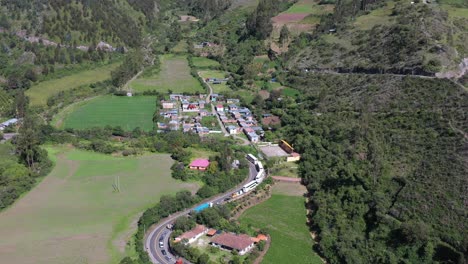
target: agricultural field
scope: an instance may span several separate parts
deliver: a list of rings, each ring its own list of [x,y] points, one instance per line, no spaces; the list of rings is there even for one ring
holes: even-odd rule
[[[207,70],[205,71],[200,71],[199,73],[200,77],[204,79],[211,78],[224,79],[226,76],[226,72],[222,71],[214,70]],[[213,90],[213,93],[221,93],[231,91],[230,87],[225,83],[227,82],[224,82],[220,84],[217,84],[209,83]]]
[[[272,35],[274,38],[278,38],[280,29],[283,25],[287,25],[291,33],[296,34],[303,32],[311,31],[320,21],[320,17],[325,14],[332,13],[334,6],[329,4],[319,5],[319,0],[299,0],[288,9],[274,17],[272,20],[274,23],[274,29]]]
[[[157,201],[161,195],[173,193],[182,189],[195,190],[198,185],[178,182],[170,177],[170,167],[173,162],[169,155],[161,154],[122,158],[78,150],[66,147],[48,147],[49,153],[56,164],[52,172],[36,187],[8,209],[0,213],[0,263],[45,264],[117,263],[123,255],[130,253],[126,243],[135,230],[136,220],[141,212]],[[115,191],[113,186],[118,178],[120,182],[120,192]]]
[[[57,79],[41,82],[37,84],[32,86],[29,90],[26,91],[26,95],[30,98],[31,105],[40,106],[46,105],[48,98],[62,91],[71,90],[78,87],[106,80],[110,78],[110,74],[114,69],[118,67],[120,63],[115,63],[104,66],[95,69],[83,71],[70,75]]]
[[[142,130],[149,131],[153,129],[153,124],[152,119],[155,109],[156,111],[155,97],[147,96],[124,97],[118,96],[102,96],[83,102],[78,103],[67,108],[57,115],[53,123],[60,128],[66,128],[83,129],[95,127],[114,126],[119,126],[126,131],[130,131],[139,126]]]
[[[209,68],[216,67],[220,66],[220,63],[218,61],[203,57],[192,57],[193,65],[197,68]]]
[[[306,210],[304,206],[305,199],[301,195],[306,192],[302,185],[294,184],[287,184],[279,183],[274,186],[272,197],[266,201],[247,210],[243,214],[239,219],[242,225],[250,225],[254,227],[267,229],[271,237],[271,245],[261,264],[305,263],[310,264],[322,264],[321,259],[312,250],[313,242],[306,223]]]
[[[130,87],[136,92],[141,92],[155,90],[162,93],[167,93],[171,91],[175,93],[190,93],[192,94],[197,92],[202,93],[207,93],[199,82],[199,81],[190,74],[190,68],[186,56],[182,55],[167,54],[161,56],[161,70],[155,75],[139,78],[130,83]]]

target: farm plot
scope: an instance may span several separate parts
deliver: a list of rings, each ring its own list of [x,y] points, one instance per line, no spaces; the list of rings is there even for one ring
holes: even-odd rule
[[[332,12],[334,7],[333,5],[319,5],[319,0],[300,0],[290,7],[290,8],[274,17],[272,20],[274,24],[273,37],[278,38],[280,29],[283,25],[287,25],[290,31],[294,34],[298,34],[304,32],[311,31],[320,21],[320,16]]]
[[[226,76],[226,72],[215,70],[208,70],[206,71],[200,71],[199,73],[200,77],[204,79],[205,80],[209,78],[224,79]],[[212,88],[214,93],[221,93],[231,91],[230,87],[228,86],[226,82],[223,82],[219,84],[213,84],[211,81],[210,85]]]
[[[41,106],[46,105],[48,98],[62,91],[71,90],[75,88],[79,87],[83,85],[87,85],[109,79],[111,71],[118,67],[120,63],[114,63],[104,66],[100,67],[96,69],[83,71],[67,76],[57,79],[42,82],[38,84],[34,85],[28,90],[27,89],[26,94],[30,99],[31,105]]]
[[[155,90],[162,93],[167,93],[171,91],[175,93],[189,93],[193,94],[197,92],[202,93],[206,92],[200,83],[190,73],[190,68],[186,56],[182,55],[177,55],[169,54],[161,56],[161,70],[156,74],[152,76],[138,78],[130,83],[130,87],[136,92],[141,92]]]
[[[140,213],[157,201],[161,195],[172,193],[182,189],[194,190],[197,186],[193,184],[179,183],[170,177],[170,167],[173,162],[169,155],[163,154],[124,158],[110,156],[63,147],[48,148],[56,164],[52,172],[36,187],[12,206],[0,214],[0,263],[45,264],[117,263],[125,253],[127,239],[135,230],[134,222]],[[116,192],[113,187],[118,178],[120,182],[120,192]]]
[[[56,126],[66,128],[83,129],[95,127],[115,126],[119,126],[126,131],[130,131],[138,127],[145,131],[149,131],[153,129],[153,124],[152,119],[155,109],[156,111],[155,97],[145,96],[128,97],[110,96],[103,96],[81,103],[79,103],[65,110],[56,117],[54,122]]]
[[[272,197],[268,200],[245,211],[239,219],[242,225],[260,228],[266,228],[271,236],[271,245],[262,262],[264,264],[302,263],[313,264],[323,263],[318,256],[312,251],[313,242],[306,223],[306,210],[304,206],[304,199],[301,195],[305,192],[303,186],[297,184],[293,185],[289,184],[285,185],[279,183],[274,186]]]

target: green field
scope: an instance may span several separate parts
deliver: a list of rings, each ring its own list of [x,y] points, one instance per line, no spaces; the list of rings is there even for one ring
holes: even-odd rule
[[[204,71],[199,71],[200,76],[204,79],[209,78],[213,78],[224,79],[226,76],[226,72],[222,71],[214,70],[208,70]],[[214,93],[221,93],[231,91],[230,87],[225,83],[227,82],[222,82],[224,83],[218,84],[209,83],[212,88]]]
[[[288,96],[292,97],[296,97],[300,95],[300,92],[297,90],[293,88],[286,87],[282,89],[281,90],[282,94]]]
[[[174,193],[184,188],[194,190],[197,186],[193,184],[179,183],[170,177],[170,167],[173,162],[169,155],[163,154],[124,158],[111,156],[62,147],[53,147],[48,150],[56,164],[52,172],[36,187],[8,209],[0,213],[0,263],[47,264],[117,263],[124,254],[131,253],[125,244],[135,230],[136,219],[141,212],[155,203],[162,194]],[[113,185],[118,176],[120,180],[121,192],[115,192]]]
[[[193,57],[192,60],[195,67],[200,68],[207,68],[220,66],[220,63],[214,60],[203,57]]]
[[[242,225],[251,225],[258,228],[267,228],[271,237],[271,245],[263,260],[263,264],[305,263],[316,264],[322,264],[321,260],[312,250],[313,242],[306,223],[306,210],[304,206],[305,199],[300,196],[292,196],[280,194],[274,191],[272,197],[268,200],[247,210],[239,219]]]
[[[125,131],[130,131],[137,127],[139,127],[145,131],[149,131],[153,129],[152,117],[155,110],[155,97],[145,96],[126,97],[114,96],[102,96],[74,105],[60,113],[54,120],[56,127],[66,128],[83,129],[95,127],[103,127],[108,125],[113,126],[121,126]]]
[[[136,92],[141,92],[155,90],[164,93],[171,91],[175,93],[194,93],[198,92],[202,93],[206,92],[197,79],[190,75],[190,68],[186,56],[180,55],[169,54],[161,56],[161,69],[157,74],[152,76],[139,78],[130,83],[130,87]]]
[[[80,72],[61,78],[42,82],[36,85],[33,85],[30,89],[26,91],[26,95],[30,98],[31,105],[37,105],[39,106],[46,105],[48,98],[62,91],[70,90],[78,87],[83,85],[87,85],[109,79],[111,71],[118,67],[120,63],[114,63],[94,69]]]

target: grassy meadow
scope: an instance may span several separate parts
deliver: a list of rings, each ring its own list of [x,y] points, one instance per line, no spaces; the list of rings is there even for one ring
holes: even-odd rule
[[[304,191],[298,189],[303,187],[299,185],[289,185],[285,184],[285,188],[275,186],[272,197],[266,201],[260,204],[246,210],[239,219],[242,225],[249,225],[259,228],[268,228],[271,238],[271,245],[261,264],[279,264],[290,263],[319,264],[323,263],[319,257],[313,252],[312,248],[313,242],[306,223],[306,210],[304,206],[305,199],[301,195]]]
[[[115,63],[104,66],[95,69],[82,71],[57,79],[41,82],[33,86],[26,91],[26,95],[30,98],[31,105],[40,106],[46,105],[48,98],[62,91],[70,90],[79,87],[83,85],[87,85],[109,79],[111,71],[118,67],[121,63]]]
[[[220,63],[217,61],[203,57],[192,57],[193,65],[197,68],[205,68],[216,67],[220,66]]]
[[[176,93],[194,93],[198,92],[202,93],[206,92],[198,80],[191,75],[187,59],[185,55],[166,54],[161,56],[161,69],[156,75],[141,77],[130,83],[130,87],[136,92],[141,92],[155,90],[162,93],[166,93],[169,91]]]
[[[148,155],[137,157],[116,157],[64,147],[49,147],[49,153],[56,164],[54,169],[41,183],[8,209],[0,213],[0,263],[47,264],[117,263],[122,256],[131,253],[126,245],[128,240],[136,229],[136,220],[141,212],[157,201],[162,194],[174,193],[179,190],[197,188],[194,184],[180,183],[170,177],[171,158],[165,154]],[[114,191],[113,185],[118,176],[120,180],[121,192]]]
[[[73,105],[57,115],[54,122],[57,127],[63,128],[86,129],[86,128],[110,126],[121,126],[125,131],[130,131],[139,126],[142,130],[149,131],[153,129],[152,117],[156,107],[155,102],[156,98],[149,96],[121,97],[119,96],[103,96]]]

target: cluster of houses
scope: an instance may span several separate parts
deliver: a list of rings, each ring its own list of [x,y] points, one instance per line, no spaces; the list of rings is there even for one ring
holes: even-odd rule
[[[177,243],[181,242],[183,243],[190,244],[194,242],[198,239],[205,235],[210,238],[209,243],[211,246],[219,248],[224,250],[231,251],[236,250],[240,255],[244,255],[254,248],[255,244],[261,241],[267,241],[268,239],[267,235],[260,234],[256,237],[251,237],[245,234],[236,234],[208,228],[202,225],[197,225],[195,228],[176,237],[174,241]]]
[[[212,115],[210,111],[205,109],[206,107],[205,95],[193,95],[171,94],[168,100],[161,100],[161,107],[160,116],[161,116],[170,121],[166,122],[159,122],[157,125],[160,130],[180,130],[181,128],[185,132],[194,132],[200,134],[206,134],[210,133],[210,129],[202,126],[200,122],[203,117],[210,116]],[[199,114],[187,122],[181,122],[185,113],[196,113]]]
[[[216,111],[219,116],[221,121],[229,134],[233,135],[241,133],[245,134],[251,142],[256,143],[260,141],[260,137],[264,135],[264,131],[257,121],[253,116],[249,108],[245,107],[238,107],[239,101],[238,99],[226,99],[226,106],[220,102],[216,106]]]

